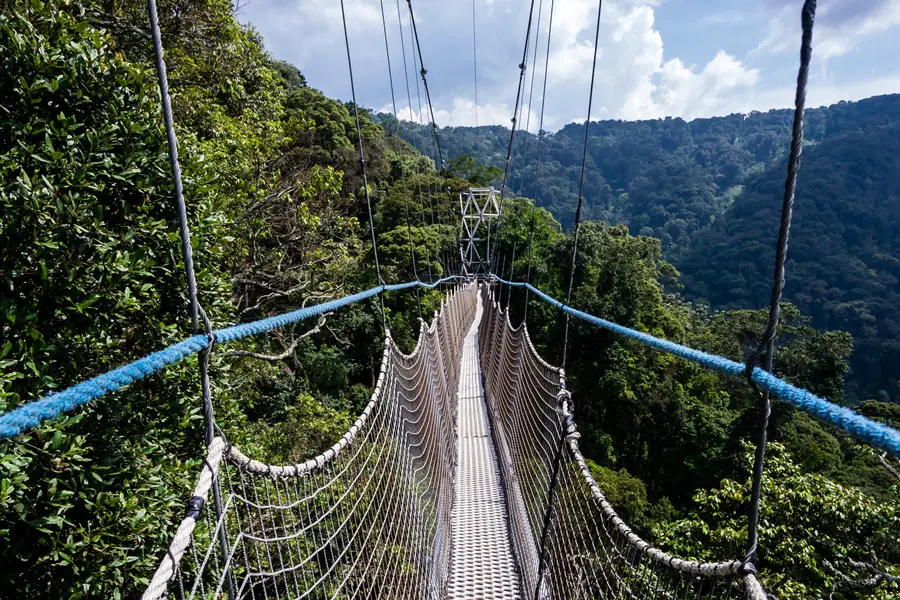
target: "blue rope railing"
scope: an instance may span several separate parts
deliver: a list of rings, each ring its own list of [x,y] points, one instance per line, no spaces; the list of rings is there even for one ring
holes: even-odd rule
[[[146,377],[191,355],[198,353],[208,345],[209,339],[206,334],[199,334],[186,339],[169,347],[61,391],[22,405],[0,416],[0,439],[12,437],[38,425],[45,420],[57,417],[64,413]],[[432,289],[443,283],[465,277],[454,275],[429,283],[417,281],[377,286],[359,293],[302,309],[248,323],[231,326],[214,332],[217,343],[225,343],[256,335],[350,305],[375,296],[384,291],[399,291],[419,286]]]
[[[15,436],[41,423],[126,386],[200,351],[209,343],[206,335],[196,335],[169,347],[64,390],[22,405],[0,416],[0,439]],[[758,386],[867,443],[900,457],[900,431],[873,421],[847,408],[839,406],[806,390],[792,385],[762,369],[755,368],[751,377]],[[745,365],[720,356],[710,354],[602,319],[566,305],[527,283],[510,281],[494,276],[497,281],[509,286],[526,288],[543,301],[577,318],[719,372],[736,376],[744,376]],[[399,291],[419,286],[430,289],[444,283],[466,277],[455,275],[430,283],[416,281],[374,287],[350,296],[253,322],[229,327],[215,332],[217,342],[224,343],[256,335],[353,304],[387,291]]]
[[[876,447],[889,452],[900,458],[900,431],[869,419],[847,408],[839,406],[806,390],[792,385],[759,367],[753,370],[752,379],[759,387],[851,435]],[[691,348],[599,318],[564,304],[525,282],[511,282],[493,275],[497,281],[509,286],[526,288],[546,303],[584,321],[640,342],[651,347],[680,357],[712,370],[731,375],[744,377],[746,368],[744,364]]]

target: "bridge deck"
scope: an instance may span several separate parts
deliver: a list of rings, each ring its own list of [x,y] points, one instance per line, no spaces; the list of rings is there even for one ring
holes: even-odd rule
[[[475,321],[464,342],[459,388],[457,467],[455,483],[455,499],[452,515],[452,530],[453,536],[448,594],[450,599],[463,598],[495,599],[521,598],[520,581],[508,534],[508,518],[498,464],[483,394],[477,339],[478,329],[483,309],[479,295]]]

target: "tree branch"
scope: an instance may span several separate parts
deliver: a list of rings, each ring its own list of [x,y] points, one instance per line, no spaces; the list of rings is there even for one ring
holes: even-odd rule
[[[333,313],[325,313],[319,317],[319,320],[315,327],[305,332],[301,335],[293,340],[283,353],[276,355],[271,355],[242,350],[237,350],[224,353],[224,357],[247,357],[272,362],[278,362],[292,357],[300,341],[309,337],[319,332],[325,324],[328,316]]]
[[[896,478],[900,481],[900,471],[896,468],[890,464],[887,458],[887,451],[878,457],[883,466]]]
[[[259,308],[264,301],[274,298],[285,297],[302,290],[309,286],[310,281],[305,282],[283,291],[275,290],[258,298],[256,304],[245,308],[239,313],[242,315],[252,310]]]
[[[823,558],[823,564],[827,570],[837,577],[841,582],[848,587],[856,589],[870,589],[879,586],[883,581],[896,582],[900,582],[900,577],[886,573],[869,563],[860,562],[848,560],[849,564],[855,568],[867,570],[874,574],[870,577],[862,579],[855,579],[849,576],[838,569],[829,561]]]

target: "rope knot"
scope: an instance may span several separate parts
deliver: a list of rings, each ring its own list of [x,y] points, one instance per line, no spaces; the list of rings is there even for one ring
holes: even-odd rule
[[[571,402],[572,397],[570,392],[566,389],[561,389],[557,394],[556,399],[559,406],[562,407],[564,402]]]

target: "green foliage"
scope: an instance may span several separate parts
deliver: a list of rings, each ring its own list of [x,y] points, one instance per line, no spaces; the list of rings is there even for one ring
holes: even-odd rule
[[[503,172],[500,168],[492,166],[488,166],[476,163],[474,158],[466,154],[462,154],[453,158],[449,161],[448,168],[449,172],[454,176],[468,181],[476,186],[485,187],[499,181],[503,176]]]
[[[583,218],[627,225],[630,233],[659,238],[665,258],[681,270],[686,297],[723,309],[758,307],[768,299],[792,116],[790,109],[684,121],[678,118],[639,122],[605,121],[591,123],[585,176]],[[843,329],[856,340],[845,394],[852,405],[867,399],[900,401],[900,346],[896,345],[900,330],[893,309],[900,298],[898,163],[900,144],[896,119],[900,94],[805,110],[805,148],[798,186],[789,258],[786,296],[821,329]],[[537,156],[536,135],[517,130],[508,181],[511,191],[536,199],[570,230],[578,198],[584,125],[572,123],[542,138],[540,181],[534,179]],[[510,130],[503,127],[450,127],[440,130],[443,149],[449,160],[503,167]],[[402,123],[405,138],[413,140],[427,132],[413,123]]]
[[[888,125],[834,135],[805,150],[798,183],[795,213],[798,219],[791,236],[786,296],[820,328],[840,327],[851,333],[856,343],[845,393],[851,405],[870,398],[897,401],[900,397],[897,366],[900,362],[896,340],[900,331],[894,309],[900,297],[900,262],[897,255],[900,206],[898,171],[900,129]],[[772,201],[781,195],[784,182],[783,167],[777,165],[745,181],[745,192],[712,227],[701,233],[678,263],[685,274],[685,287],[691,296],[719,307],[745,306],[757,302],[769,293],[780,202]]]
[[[140,3],[20,4],[0,16],[0,317],[0,410],[5,410],[163,347],[190,334],[180,245],[156,86]],[[365,198],[371,197],[383,279],[390,282],[441,277],[456,261],[459,192],[498,180],[498,167],[479,163],[503,138],[504,128],[482,127],[477,138],[461,127],[445,138],[452,157],[447,172],[415,149],[429,147],[426,131],[360,110],[369,189],[362,187],[352,106],[323,96],[293,66],[270,59],[254,32],[238,24],[225,0],[190,1],[160,6],[202,304],[216,325],[257,319],[376,285]],[[135,597],[153,569],[181,512],[202,452],[196,360],[190,360],[0,446],[0,597]],[[790,122],[777,111],[745,120],[602,124],[590,142],[592,171],[587,180],[590,215],[629,225],[586,224],[580,234],[573,304],[615,322],[741,360],[759,341],[766,312],[735,310],[709,314],[666,291],[678,289],[678,274],[663,256],[682,257],[683,240],[730,217],[763,180]],[[695,554],[737,543],[746,464],[740,443],[754,429],[756,398],[743,382],[724,378],[575,320],[571,322],[567,373],[592,472],[613,504],[638,529],[659,528],[666,542]],[[295,462],[331,446],[368,402],[381,354],[379,301],[375,299],[212,352],[217,423],[247,452],[271,462]],[[770,434],[791,453],[774,452],[773,507],[800,515],[767,538],[772,585],[814,598],[835,579],[823,565],[826,558],[841,569],[877,550],[880,568],[897,570],[886,536],[896,534],[897,485],[878,454],[776,402]],[[507,276],[532,281],[556,297],[565,297],[573,241],[546,209],[507,197],[497,244]],[[786,305],[775,368],[794,382],[839,401],[852,343],[845,332],[818,332],[819,319]],[[546,176],[539,193],[565,225],[571,222],[577,125],[548,137]],[[411,351],[423,319],[439,307],[440,291],[385,295],[385,312],[395,341]],[[563,323],[555,310],[531,298],[528,328],[547,357],[560,356]],[[817,508],[843,494],[849,501],[824,529],[828,544],[805,541]],[[825,125],[811,117],[811,140],[852,129],[859,116],[842,106]],[[851,326],[870,327],[874,309],[868,300],[840,297],[834,313],[860,316]],[[873,250],[868,266],[881,289],[892,289],[890,253]],[[897,405],[870,400],[859,408],[873,418],[898,423]],[[527,190],[535,166],[528,155],[509,177],[514,190]],[[708,527],[685,515],[694,500],[722,512]],[[523,314],[525,293],[507,291],[514,315]],[[724,151],[718,143],[737,128],[743,131]],[[778,572],[781,555],[795,558]]]
[[[0,16],[2,63],[0,102],[5,111],[0,154],[0,262],[4,291],[0,300],[3,363],[0,375],[0,401],[5,409],[116,366],[184,337],[186,305],[180,293],[183,281],[163,133],[158,126],[157,94],[153,72],[127,61],[111,44],[109,36],[75,15],[37,4],[23,12]],[[166,543],[168,525],[183,501],[181,496],[198,461],[196,384],[189,364],[174,368],[59,421],[47,423],[17,440],[0,444],[0,536],[3,588],[16,591],[19,598],[131,594],[157,560],[155,549]],[[191,195],[199,282],[204,293],[226,290],[219,265],[227,264],[219,249],[205,242],[223,223],[212,211],[201,158],[187,146],[183,155],[187,187]],[[224,308],[221,301],[207,301],[207,308],[216,315]]]
[[[892,598],[900,591],[900,584],[881,578],[876,584],[855,589],[840,577],[839,573],[858,581],[869,579],[876,572],[900,575],[900,555],[896,542],[900,532],[900,502],[896,496],[892,502],[880,502],[853,487],[842,486],[820,475],[807,473],[795,462],[781,444],[774,443],[769,446],[761,505],[759,566],[766,591],[784,599],[835,598]],[[719,560],[724,556],[740,556],[747,539],[745,500],[749,495],[750,477],[738,481],[726,479],[715,489],[697,491],[694,498],[696,506],[686,518],[661,526],[657,532],[665,547],[680,554],[704,560]],[[753,450],[748,446],[745,450],[744,477],[751,469]]]
[[[639,529],[647,525],[645,514],[648,509],[646,487],[641,480],[631,475],[624,469],[615,470],[600,466],[588,459],[587,463],[591,474],[609,502],[615,507],[617,512],[631,527]]]

